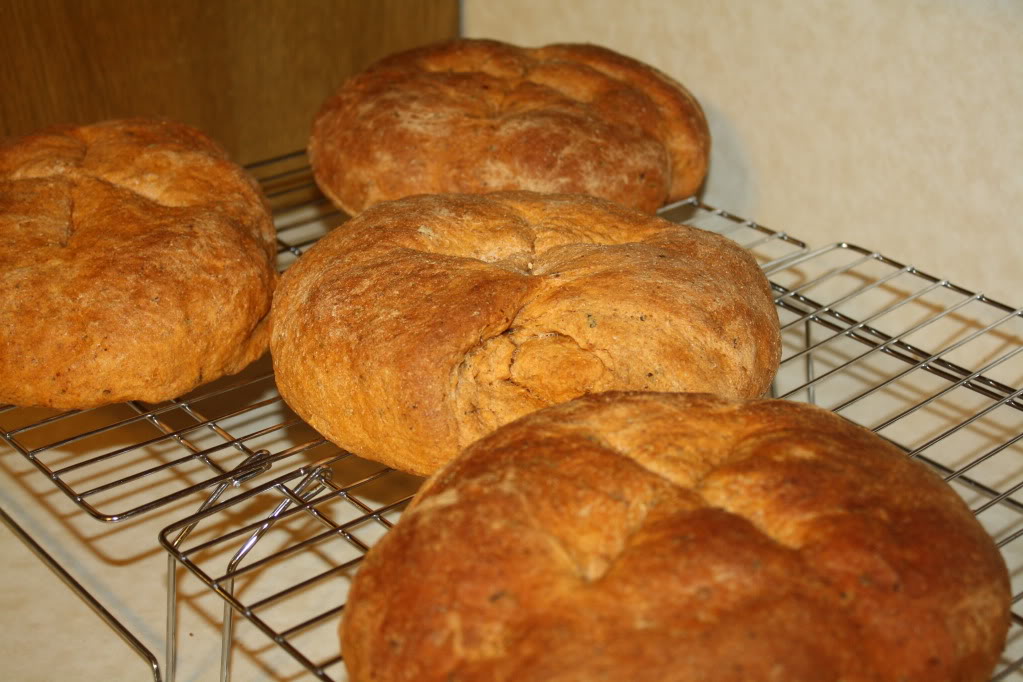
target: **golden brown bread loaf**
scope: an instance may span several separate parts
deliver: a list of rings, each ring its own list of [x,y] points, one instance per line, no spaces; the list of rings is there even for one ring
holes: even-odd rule
[[[495,41],[462,39],[391,55],[348,80],[336,94],[326,100],[313,125],[308,154],[321,190],[350,215],[378,202],[421,193],[473,193],[517,189],[556,193],[586,193],[652,212],[665,203],[694,194],[707,173],[710,136],[701,106],[683,86],[652,67],[597,45],[568,44],[526,49]]]
[[[271,349],[278,389],[295,412],[330,440],[355,453],[417,475],[428,475],[469,443],[525,413],[587,393],[615,389],[716,392],[729,397],[760,397],[769,387],[780,357],[778,319],[768,282],[751,255],[727,238],[587,196],[509,192],[484,195],[424,195],[376,205],[321,240],[284,274],[273,303]]]
[[[200,384],[241,369],[267,349],[267,316],[276,279],[274,229],[267,204],[256,184],[206,135],[178,123],[145,120],[119,120],[78,127],[58,127],[0,143],[0,403],[78,409],[132,399],[152,402],[173,398]]]
[[[929,470],[871,432],[817,407],[775,400],[737,402],[696,394],[611,393],[590,396],[528,415],[474,444],[428,481],[395,526],[366,556],[351,586],[341,628],[342,651],[351,682],[590,682],[616,680],[635,682],[868,682],[986,681],[1002,649],[1008,627],[1010,592],[1006,566],[991,540],[955,492]]]

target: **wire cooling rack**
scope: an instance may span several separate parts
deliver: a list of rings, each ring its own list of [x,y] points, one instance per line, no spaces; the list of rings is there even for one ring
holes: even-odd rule
[[[157,405],[130,403],[84,412],[59,413],[11,408],[0,409],[0,436],[90,517],[109,522],[132,519],[169,505],[181,510],[158,535],[169,561],[166,678],[174,679],[176,659],[187,659],[196,644],[179,636],[176,612],[194,608],[194,595],[181,598],[174,580],[178,564],[221,606],[220,677],[227,680],[241,657],[267,680],[346,680],[336,633],[349,583],[363,554],[394,524],[421,481],[336,449],[293,415],[278,397],[266,359],[236,377],[221,380],[176,400]],[[774,396],[819,404],[871,429],[936,469],[963,497],[998,544],[1010,568],[1016,603],[1023,590],[1023,357],[1022,312],[861,247],[846,242],[812,250],[797,239],[692,200],[664,209],[664,217],[725,234],[752,251],[771,281],[782,326],[784,359],[772,390]],[[303,155],[290,155],[254,167],[275,210],[282,270],[344,218],[316,191]],[[1023,614],[1014,612],[1008,643],[994,679],[1023,679]]]

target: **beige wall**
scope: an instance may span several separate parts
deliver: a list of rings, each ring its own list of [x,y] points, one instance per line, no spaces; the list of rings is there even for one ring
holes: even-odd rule
[[[685,83],[705,105],[714,138],[713,166],[702,197],[708,202],[818,245],[840,241],[853,242],[1013,305],[1023,305],[1023,276],[1017,266],[1023,253],[1023,4],[1017,0],[728,0],[712,2],[697,0],[464,0],[464,35],[490,37],[528,46],[560,41],[600,43],[653,64]]]

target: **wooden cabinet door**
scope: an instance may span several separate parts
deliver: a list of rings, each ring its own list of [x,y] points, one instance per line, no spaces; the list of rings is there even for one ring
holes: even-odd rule
[[[24,133],[54,123],[84,123],[129,116],[162,116],[194,125],[218,139],[240,163],[249,163],[304,148],[313,116],[324,99],[349,75],[388,53],[455,36],[459,29],[458,0],[0,0],[0,137]]]

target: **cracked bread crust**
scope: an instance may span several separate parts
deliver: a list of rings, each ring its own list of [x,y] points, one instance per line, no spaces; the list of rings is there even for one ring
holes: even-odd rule
[[[667,203],[695,194],[707,173],[710,133],[701,106],[684,87],[655,68],[605,48],[583,44],[565,44],[529,49],[495,41],[462,39],[416,49],[388,57],[348,80],[337,93],[327,99],[313,124],[308,153],[321,190],[352,216],[377,202],[423,193],[478,193],[518,189],[555,193],[586,193],[650,212]]]
[[[182,124],[133,118],[77,127],[56,127],[0,143],[0,355],[0,403],[76,410],[128,400],[155,402],[179,396],[198,385],[240,370],[267,350],[267,316],[276,279],[274,230],[268,206],[256,183],[207,136]]]
[[[778,400],[733,401],[695,394],[611,393],[590,396],[528,415],[474,444],[427,481],[394,528],[367,553],[349,592],[341,627],[342,653],[352,682],[534,682],[668,682],[778,680],[789,682],[914,682],[987,680],[1002,650],[1009,622],[1010,588],[1005,564],[990,538],[955,492],[924,466],[874,434],[820,408]]]
[[[484,195],[424,195],[376,205],[321,240],[284,274],[273,305],[271,347],[277,384],[286,403],[325,437],[359,455],[417,475],[428,475],[473,440],[528,412],[587,393],[616,389],[716,392],[729,397],[759,397],[768,389],[780,359],[778,320],[768,282],[751,255],[727,238],[586,196],[509,192]]]

